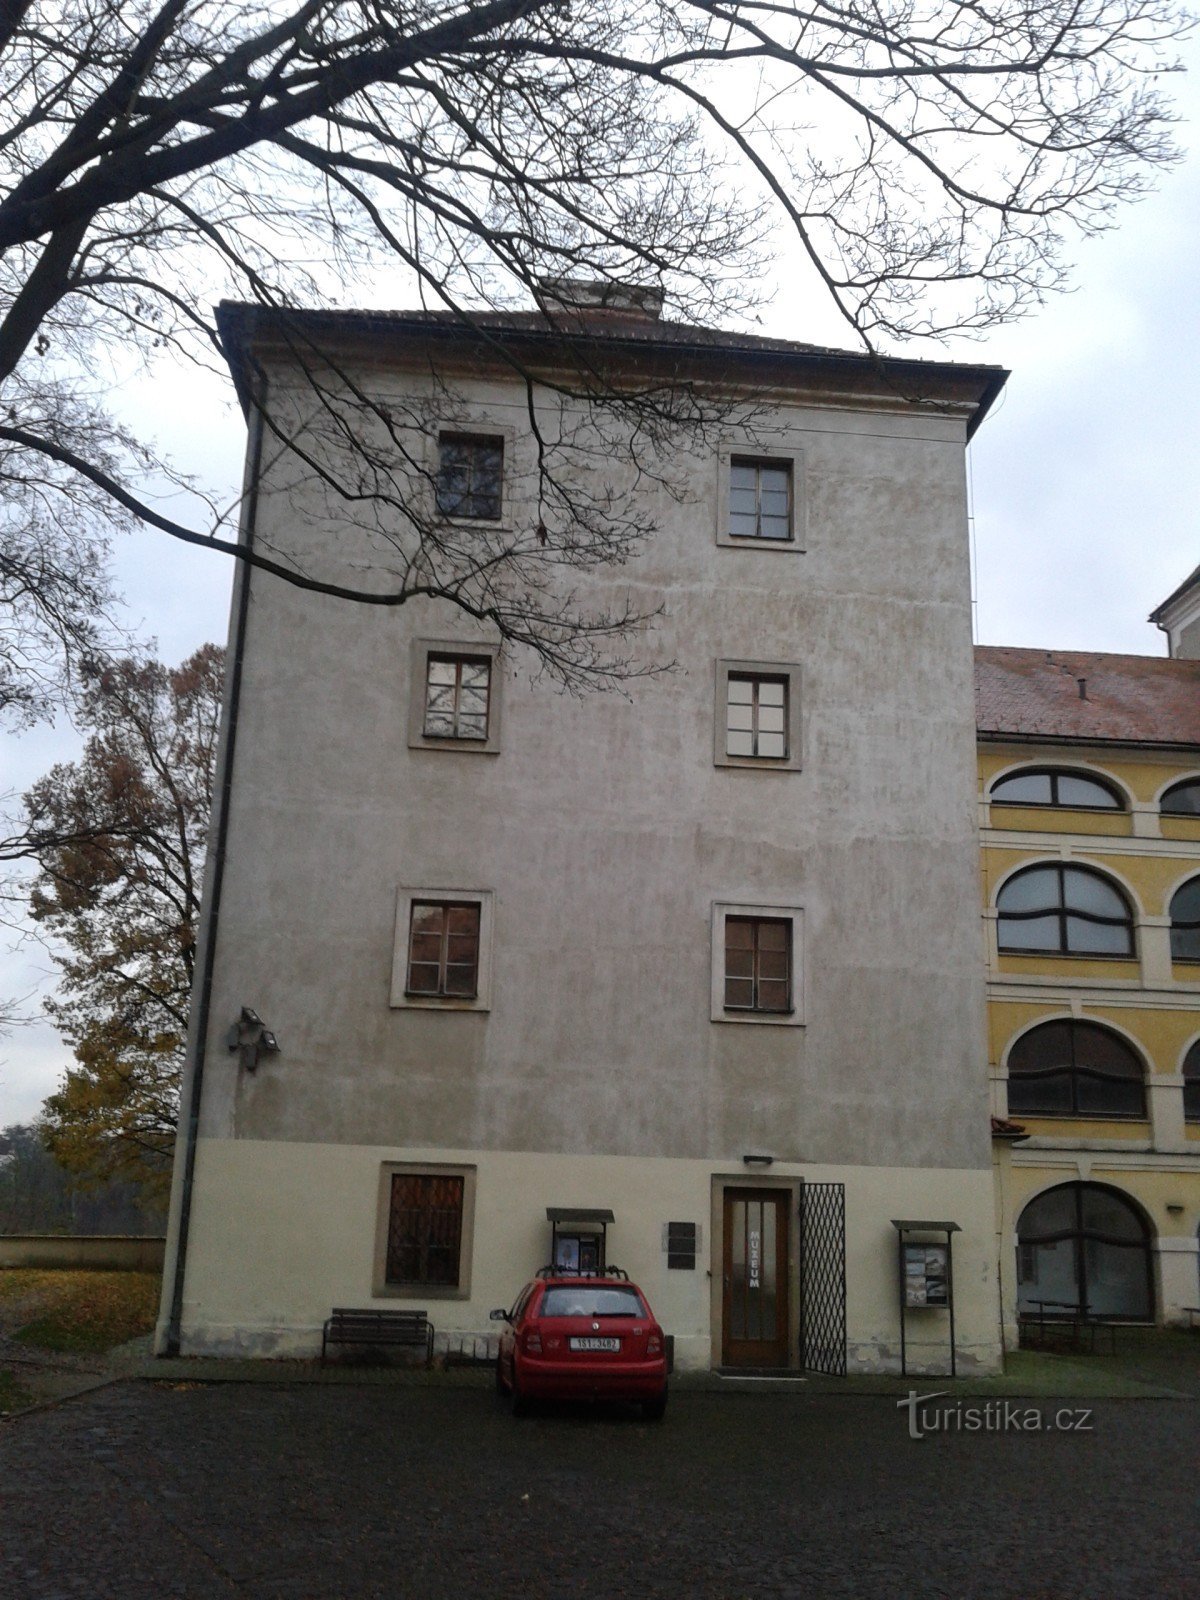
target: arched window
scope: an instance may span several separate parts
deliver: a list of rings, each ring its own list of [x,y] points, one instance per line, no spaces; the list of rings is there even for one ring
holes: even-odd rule
[[[1184,1088],[1183,1092],[1185,1121],[1200,1122],[1200,1040],[1196,1040],[1188,1051],[1183,1064]]]
[[[1170,934],[1172,960],[1200,961],[1200,877],[1188,881],[1175,892],[1170,903],[1171,928]]]
[[[1134,950],[1132,912],[1122,893],[1110,881],[1096,871],[1079,866],[1055,863],[1033,866],[1017,872],[1004,885],[997,898],[999,948],[1004,951],[1030,953],[1133,956]]]
[[[1001,777],[991,788],[990,797],[993,803],[1009,805],[1087,809],[1124,810],[1125,804],[1118,792],[1106,782],[1093,776],[1056,768],[1030,768]]]
[[[1022,1035],[1013,1046],[1008,1061],[1008,1104],[1010,1115],[1145,1117],[1144,1066],[1122,1037],[1098,1024],[1064,1019],[1047,1022]]]
[[[1077,1314],[1145,1321],[1153,1319],[1153,1281],[1149,1227],[1133,1204],[1117,1190],[1096,1184],[1077,1182],[1056,1187],[1036,1197],[1022,1212],[1018,1225],[1018,1308],[1051,1317]]]
[[[1189,816],[1200,815],[1200,779],[1189,779],[1176,784],[1167,789],[1161,797],[1160,810],[1164,815],[1180,815]]]

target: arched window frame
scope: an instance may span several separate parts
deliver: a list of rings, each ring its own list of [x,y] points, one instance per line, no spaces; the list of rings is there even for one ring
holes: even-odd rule
[[[1183,1093],[1184,1117],[1186,1122],[1200,1123],[1200,1037],[1193,1041],[1184,1055],[1181,1070],[1184,1081]]]
[[[1172,961],[1189,962],[1200,962],[1200,903],[1194,909],[1195,914],[1188,917],[1181,916],[1176,909],[1180,897],[1191,890],[1200,902],[1200,875],[1194,874],[1175,887],[1171,895],[1168,908],[1171,923],[1170,932],[1171,955]]]
[[[1154,1319],[1155,1291],[1153,1253],[1154,1230],[1143,1209],[1128,1193],[1112,1185],[1081,1180],[1051,1185],[1026,1199],[1017,1220],[1019,1281],[1026,1277],[1021,1268],[1021,1253],[1037,1245],[1076,1241],[1081,1245],[1093,1241],[1122,1249],[1138,1248],[1134,1241],[1083,1226],[1083,1203],[1085,1191],[1100,1191],[1117,1198],[1131,1214],[1140,1229],[1145,1271],[1145,1300],[1147,1319]],[[1048,1195],[1063,1190],[1072,1191],[1075,1227],[1026,1237],[1022,1236],[1022,1223],[1029,1208]],[[1087,1250],[1079,1247],[1076,1251],[1078,1308],[1087,1312]],[[1049,1316],[1074,1314],[1070,1307],[1048,1311]]]
[[[1113,779],[1089,769],[1041,764],[1010,769],[994,777],[989,789],[989,801],[994,805],[1034,809],[1067,809],[1102,813],[1129,812],[1129,799]],[[1044,776],[1051,780],[1051,798],[1047,801],[1015,799],[1006,799],[995,791],[1013,779]],[[1080,780],[1093,785],[1108,796],[1111,803],[1081,804],[1059,798],[1059,780],[1063,778]]]
[[[1161,815],[1187,818],[1196,817],[1200,818],[1200,810],[1176,809],[1168,803],[1172,797],[1187,789],[1195,789],[1200,796],[1200,774],[1193,775],[1172,781],[1159,795],[1158,806]]]
[[[1090,1018],[1076,1018],[1070,1014],[1042,1018],[1016,1036],[1010,1043],[1006,1058],[1008,1077],[1008,1110],[1010,1115],[1049,1119],[1066,1118],[1143,1121],[1147,1119],[1146,1086],[1147,1069],[1144,1055],[1125,1034],[1116,1029]],[[1068,1027],[1070,1037],[1070,1065],[1014,1072],[1013,1059],[1040,1030],[1056,1025]],[[1122,1074],[1077,1062],[1077,1037],[1084,1031],[1092,1028],[1118,1042],[1137,1067],[1137,1075]],[[1137,1084],[1140,1102],[1139,1109],[1121,1111],[1080,1109],[1079,1079]],[[1042,1080],[1065,1075],[1070,1080],[1071,1107],[1064,1110],[1031,1109],[1014,1102],[1013,1084],[1023,1081]]]
[[[997,919],[997,942],[1000,953],[1037,956],[1067,956],[1105,960],[1134,960],[1137,955],[1135,935],[1136,912],[1129,893],[1119,881],[1097,868],[1071,860],[1050,859],[1026,862],[1007,876],[997,890],[995,904]],[[1066,874],[1078,874],[1098,879],[1116,893],[1125,909],[1124,917],[1114,917],[1072,908],[1066,904]],[[1031,871],[1051,869],[1057,873],[1058,893],[1056,904],[1018,911],[1005,911],[1001,903],[1005,894],[1013,883]],[[1071,948],[1069,936],[1069,921],[1073,918],[1100,925],[1125,927],[1128,947],[1125,951],[1102,951]],[[1057,917],[1059,939],[1057,946],[1014,946],[1004,944],[1005,923]]]

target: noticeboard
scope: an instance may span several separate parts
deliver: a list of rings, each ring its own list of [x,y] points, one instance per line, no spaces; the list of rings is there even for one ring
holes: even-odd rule
[[[905,1244],[903,1248],[904,1281],[903,1286],[905,1307],[910,1309],[927,1308],[948,1308],[949,1302],[948,1247],[943,1244]]]

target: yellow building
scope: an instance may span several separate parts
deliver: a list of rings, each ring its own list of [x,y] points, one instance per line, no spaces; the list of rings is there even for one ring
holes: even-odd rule
[[[1002,1300],[1010,1340],[1018,1313],[1055,1316],[1074,1310],[1121,1320],[1181,1323],[1200,1302],[1197,1231],[1200,1226],[1200,659],[1185,659],[1184,633],[1167,627],[1176,659],[983,647],[976,651],[983,892],[987,935],[989,1058],[993,1092]],[[1200,592],[1199,571],[1154,616]]]

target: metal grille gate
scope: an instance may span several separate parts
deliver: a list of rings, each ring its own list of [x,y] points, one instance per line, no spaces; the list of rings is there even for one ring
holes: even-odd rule
[[[800,1361],[803,1369],[829,1375],[845,1376],[846,1367],[845,1185],[834,1182],[813,1183],[804,1181],[801,1186],[799,1212],[800,1240]]]

